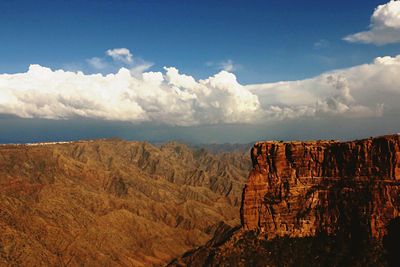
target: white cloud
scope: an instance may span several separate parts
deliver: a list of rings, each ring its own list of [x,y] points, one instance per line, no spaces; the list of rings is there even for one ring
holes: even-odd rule
[[[197,81],[190,76],[180,74],[176,68],[166,68],[165,76],[160,72],[146,72],[136,78],[127,68],[122,68],[115,74],[102,75],[100,74],[86,75],[81,72],[69,72],[61,70],[54,71],[39,65],[31,65],[26,73],[0,75],[0,113],[13,114],[20,117],[31,118],[67,119],[77,117],[84,117],[111,120],[138,122],[146,121],[176,125],[189,125],[226,122],[244,122],[255,116],[259,106],[258,99],[237,82],[234,75],[223,71],[205,80]]]
[[[234,72],[241,68],[241,65],[235,63],[233,60],[229,59],[227,60],[221,61],[219,62],[209,61],[204,64],[208,67],[212,67],[217,70],[223,70],[229,72]]]
[[[154,65],[153,63],[141,60],[140,61],[134,64],[133,65],[130,69],[131,74],[136,77],[140,77],[140,75],[144,72],[148,70]],[[136,61],[138,61],[137,59]]]
[[[371,44],[381,45],[400,42],[400,1],[395,1],[393,0],[385,4],[379,5],[374,11],[371,20],[370,29],[366,31],[360,32],[346,36],[343,39],[349,42],[355,42]]]
[[[37,65],[31,65],[26,73],[0,75],[0,113],[29,118],[67,119],[80,117],[122,121],[163,123],[171,125],[192,125],[226,123],[247,123],[262,124],[272,120],[282,120],[298,118],[363,117],[375,117],[384,116],[386,111],[399,112],[400,92],[400,57],[377,57],[372,63],[324,73],[316,77],[303,80],[261,84],[245,85],[240,84],[233,73],[222,71],[204,80],[196,80],[191,75],[182,74],[175,67],[164,67],[165,72],[143,72],[148,66],[137,72],[122,67],[117,73],[105,75],[99,74],[86,75],[81,72],[75,72],[51,69]]]
[[[313,78],[304,80],[273,83],[252,85],[245,86],[253,93],[258,96],[262,108],[270,116],[281,119],[299,117],[329,117],[333,116],[346,117],[372,117],[383,116],[384,107],[391,110],[399,110],[397,103],[400,101],[400,89],[397,84],[400,84],[400,56],[395,57],[379,57],[375,59],[373,63],[361,65],[350,68],[332,71],[325,73]]]
[[[108,68],[108,63],[104,61],[104,59],[96,57],[94,57],[86,60],[90,66],[98,70],[101,70],[106,68],[107,66]]]
[[[229,59],[229,60],[221,62],[219,64],[220,69],[224,70],[228,72],[232,72],[236,70],[237,68],[233,61]]]
[[[105,52],[106,57],[94,57],[86,60],[89,66],[96,71],[100,71],[102,73],[118,72],[121,67],[125,67],[130,69],[131,74],[136,77],[139,77],[142,73],[146,71],[154,65],[153,63],[144,60],[138,57],[133,58],[133,56],[130,51],[126,48],[116,48],[114,49],[110,49]]]
[[[113,49],[110,49],[106,51],[106,55],[110,56],[114,61],[121,62],[127,64],[131,64],[133,61],[133,56],[129,50],[130,49],[124,48],[117,48]]]

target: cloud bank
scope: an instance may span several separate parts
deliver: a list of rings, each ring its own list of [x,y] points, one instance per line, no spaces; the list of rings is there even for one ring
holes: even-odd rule
[[[24,118],[66,119],[80,117],[137,122],[142,122],[146,121],[176,125],[213,124],[223,122],[231,123],[240,122],[250,122],[259,108],[257,96],[251,93],[238,83],[234,74],[223,71],[205,80],[196,81],[193,77],[182,74],[175,68],[165,68],[165,73],[157,72],[145,72],[138,78],[125,68],[121,68],[116,74],[100,75],[102,74],[86,75],[81,72],[72,72],[61,70],[52,71],[51,69],[37,65],[31,65],[26,73],[0,75],[0,113],[12,114]]]
[[[372,63],[360,65],[354,67],[327,72],[313,78],[304,80],[273,83],[252,85],[245,86],[249,91],[258,96],[262,109],[268,113],[268,117],[283,118],[312,117],[378,117],[383,116],[385,110],[392,111],[399,109],[398,104],[400,100],[400,79],[399,75],[400,71],[400,55],[396,57],[378,57]]]
[[[361,43],[381,45],[400,42],[400,1],[395,1],[393,0],[385,4],[380,5],[375,9],[371,17],[370,29],[368,31],[364,31],[349,35],[343,38],[346,41],[356,43]]]
[[[234,74],[227,71],[222,71],[204,80],[197,80],[190,75],[182,74],[175,67],[165,67],[163,72],[146,72],[136,69],[121,68],[117,73],[104,75],[100,74],[87,75],[83,73],[60,70],[54,70],[38,65],[31,65],[26,73],[0,75],[0,113],[13,115],[24,118],[70,119],[79,118],[91,118],[118,121],[127,121],[135,123],[146,122],[181,126],[244,123],[259,124],[272,121],[301,118],[362,117],[383,117],[386,111],[399,111],[398,104],[400,100],[400,57],[378,57],[371,63],[325,73],[311,79],[273,83],[246,85],[240,84]]]

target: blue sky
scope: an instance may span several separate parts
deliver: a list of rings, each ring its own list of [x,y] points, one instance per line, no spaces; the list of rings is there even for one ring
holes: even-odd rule
[[[157,141],[176,139],[191,142],[250,142],[261,139],[346,139],[400,132],[400,105],[400,2],[364,0],[346,1],[166,1],[72,1],[0,1],[0,142],[21,142],[119,137],[130,139]]]
[[[348,43],[342,40],[342,36],[367,28],[373,8],[386,1],[357,1],[166,1],[0,1],[0,73],[12,73],[25,71],[30,64],[35,63],[54,68],[76,68],[88,72],[92,71],[86,65],[85,59],[101,55],[109,48],[124,47],[129,48],[133,55],[154,63],[153,69],[158,70],[165,66],[173,66],[198,78],[204,78],[216,72],[213,66],[208,66],[210,61],[215,63],[231,60],[240,67],[234,72],[242,83],[255,83],[306,78],[317,75],[324,71],[368,62],[378,56],[400,54],[399,44],[378,47]],[[314,45],[319,42],[323,45],[320,48]]]

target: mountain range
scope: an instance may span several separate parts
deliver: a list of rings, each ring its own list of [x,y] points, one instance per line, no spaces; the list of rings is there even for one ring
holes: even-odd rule
[[[201,148],[194,149],[173,141],[158,147],[145,142],[130,142],[117,139],[104,140],[0,146],[0,265],[9,266],[143,266],[162,265],[186,251],[207,242],[223,222],[229,226],[240,225],[239,212],[243,185],[251,166],[249,155],[241,151],[226,153],[213,153]]]

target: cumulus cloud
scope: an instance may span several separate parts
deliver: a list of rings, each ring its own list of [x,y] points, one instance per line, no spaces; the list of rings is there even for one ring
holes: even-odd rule
[[[31,118],[65,119],[79,117],[98,118],[98,119],[140,122],[146,121],[176,125],[189,125],[226,122],[231,123],[248,121],[255,116],[259,106],[258,98],[240,85],[233,74],[223,71],[205,80],[196,81],[193,77],[179,73],[176,68],[165,68],[165,73],[157,72],[145,72],[139,77],[135,77],[127,68],[121,68],[117,73],[105,75],[100,74],[86,75],[81,72],[71,72],[60,70],[53,71],[48,68],[37,65],[31,65],[26,73],[0,75],[0,113],[13,114],[20,117]]]
[[[375,9],[371,17],[371,22],[368,30],[349,35],[343,38],[345,41],[381,45],[400,42],[400,1],[395,1],[393,0],[385,4],[380,5]]]
[[[96,71],[99,71],[103,73],[117,72],[122,66],[130,69],[131,74],[135,76],[139,76],[153,66],[154,64],[150,62],[144,60],[138,57],[133,58],[133,56],[129,49],[125,48],[116,48],[114,49],[108,49],[105,53],[106,57],[94,57],[86,60],[89,66]]]
[[[400,100],[400,89],[398,85],[400,82],[400,56],[395,57],[378,57],[372,63],[360,65],[355,67],[331,71],[310,79],[253,85],[247,85],[246,87],[249,91],[258,96],[262,109],[267,112],[268,116],[281,119],[303,117],[376,117],[383,116],[384,108],[392,110],[398,110],[398,103]]]
[[[126,64],[131,64],[133,60],[133,56],[129,50],[130,49],[124,48],[116,48],[114,49],[110,49],[106,51],[106,54],[111,57],[114,61],[117,61],[122,62]]]
[[[0,75],[0,114],[11,114],[25,118],[67,119],[80,117],[132,122],[136,123],[145,122],[183,126],[225,123],[247,123],[262,124],[272,120],[281,120],[303,118],[358,117],[383,117],[386,110],[399,111],[398,104],[400,100],[400,57],[377,57],[372,63],[324,73],[316,77],[303,80],[261,84],[241,85],[234,74],[224,70],[206,79],[197,80],[173,67],[165,67],[163,72],[136,72],[131,69],[122,68],[114,74],[95,74],[87,75],[81,72],[54,70],[38,65],[31,65],[26,73]]]

